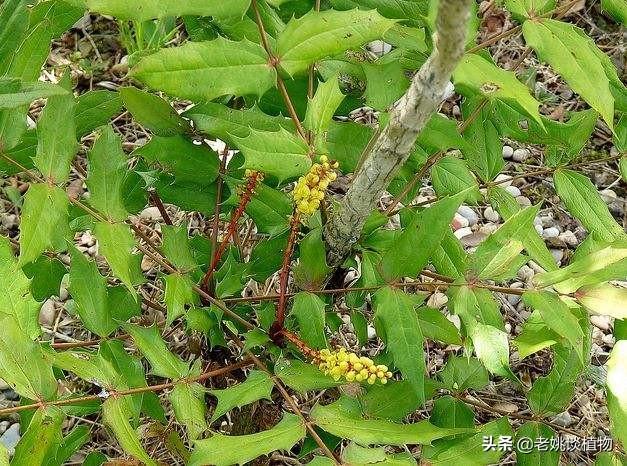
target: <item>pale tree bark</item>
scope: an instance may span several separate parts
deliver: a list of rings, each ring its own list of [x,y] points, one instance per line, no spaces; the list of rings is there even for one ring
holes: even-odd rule
[[[448,83],[455,68],[464,53],[467,27],[470,16],[472,0],[440,0],[438,10],[434,51],[414,77],[407,92],[394,106],[391,112],[389,124],[380,133],[356,174],[346,195],[335,208],[326,225],[324,231],[329,265],[336,267],[342,263],[359,237],[367,217],[375,207],[380,197],[402,165],[406,162],[419,134],[443,100]]]

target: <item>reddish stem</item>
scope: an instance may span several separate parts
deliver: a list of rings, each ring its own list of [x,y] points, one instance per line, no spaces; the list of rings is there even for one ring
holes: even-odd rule
[[[279,277],[280,283],[279,299],[276,319],[270,329],[270,336],[277,345],[283,346],[282,330],[284,330],[285,312],[287,297],[287,288],[291,259],[292,255],[300,227],[300,219],[299,215],[296,211],[292,217],[290,227],[290,233],[284,254],[282,266]]]
[[[248,178],[246,185],[242,194],[237,208],[232,215],[228,226],[226,235],[215,252],[210,266],[203,278],[201,288],[207,292],[209,282],[231,239],[236,233],[238,221],[244,213],[247,206],[251,200],[255,189],[262,176],[260,172],[253,172]]]

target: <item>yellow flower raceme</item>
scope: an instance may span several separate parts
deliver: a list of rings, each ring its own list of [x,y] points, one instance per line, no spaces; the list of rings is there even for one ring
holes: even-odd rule
[[[325,192],[330,183],[336,179],[337,175],[334,170],[338,168],[338,162],[329,162],[328,157],[322,156],[319,163],[314,163],[307,174],[301,177],[298,181],[293,193],[294,200],[297,212],[304,215],[311,215],[320,207],[320,203],[324,198]]]
[[[392,374],[385,365],[376,365],[371,359],[351,352],[347,352],[345,348],[341,348],[335,352],[325,349],[320,351],[314,361],[325,374],[333,377],[336,381],[343,377],[349,382],[359,382],[366,381],[370,384],[374,384],[377,380],[385,385]]]

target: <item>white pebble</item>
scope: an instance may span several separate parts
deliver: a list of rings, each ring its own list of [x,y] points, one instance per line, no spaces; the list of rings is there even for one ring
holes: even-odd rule
[[[488,236],[493,233],[498,229],[499,225],[495,224],[496,223],[489,222],[482,226],[479,230],[479,232],[487,236]]]
[[[558,228],[556,227],[551,227],[544,229],[542,234],[545,239],[553,238],[557,238],[558,237],[560,233]]]
[[[551,249],[550,251],[553,256],[557,264],[561,263],[562,260],[564,256],[564,251],[559,249]]]
[[[538,225],[543,226],[542,221],[542,219],[538,216],[536,216],[533,221],[534,225]]]
[[[539,235],[543,235],[544,228],[543,228],[541,224],[535,224],[534,226],[536,230]]]
[[[512,147],[507,145],[505,145],[502,150],[502,154],[505,159],[509,159],[512,158],[514,151]]]
[[[455,231],[454,234],[458,239],[460,239],[473,233],[471,228],[469,227],[464,227],[466,228],[461,228]]]
[[[478,221],[478,215],[471,207],[464,205],[463,205],[458,209],[458,213],[467,219],[469,224],[468,226],[471,226],[475,225]]]
[[[54,301],[50,300],[45,301],[42,306],[40,310],[39,317],[39,323],[42,325],[52,326],[54,323],[56,315]]]
[[[519,270],[517,274],[518,277],[522,280],[526,282],[528,282],[534,277],[535,273],[533,269],[527,265],[523,265]]]
[[[525,196],[518,196],[516,199],[519,205],[520,205],[523,207],[528,207],[532,205],[530,199]]]
[[[528,158],[530,154],[529,150],[525,149],[516,149],[513,153],[512,159],[515,161],[519,162],[523,162]]]
[[[575,234],[571,231],[567,230],[565,231],[559,235],[559,239],[560,239],[566,244],[574,247],[578,245],[579,241]]]
[[[376,337],[376,331],[374,327],[370,325],[368,325],[367,330],[368,339],[375,339]]]
[[[519,188],[515,186],[511,185],[506,187],[505,190],[506,191],[512,195],[512,196],[517,197],[521,195],[521,192]]]
[[[144,220],[151,221],[158,221],[162,219],[161,215],[158,208],[156,207],[149,207],[145,209],[140,213],[140,218]]]
[[[512,183],[512,177],[501,173],[495,178],[495,183],[497,183],[501,186],[506,187],[511,185]]]
[[[452,224],[451,224],[454,230],[458,230],[458,229],[467,227],[469,226],[469,222],[467,218],[456,212],[453,219]]]
[[[500,219],[500,217],[498,213],[491,207],[487,207],[484,212],[484,217],[489,221],[494,223],[498,223]]]
[[[448,297],[444,293],[438,292],[436,292],[431,295],[427,301],[427,306],[438,309],[444,306],[448,301]]]

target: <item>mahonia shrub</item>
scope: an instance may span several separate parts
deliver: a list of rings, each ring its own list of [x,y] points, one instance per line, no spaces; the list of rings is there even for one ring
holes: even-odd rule
[[[20,399],[0,406],[2,419],[18,420],[22,436],[16,445],[0,445],[0,465],[105,464],[391,464],[560,464],[565,437],[580,443],[606,434],[579,464],[622,465],[627,437],[627,234],[583,169],[610,163],[627,176],[627,91],[612,60],[589,35],[596,28],[568,14],[580,1],[508,0],[477,3],[466,0],[25,0],[0,1],[0,171],[4,176],[2,199],[18,222],[0,237],[0,376]],[[592,315],[611,316],[615,345],[594,383],[605,390],[609,422],[590,433],[556,420],[573,402],[578,382],[591,374]],[[51,45],[81,37],[100,48],[103,26],[116,36],[126,58],[116,63],[116,81],[92,90],[93,77],[108,65],[101,58],[90,65],[78,50],[66,61],[51,53]],[[547,206],[558,208],[586,231],[585,239],[558,261],[538,229],[539,212]],[[471,244],[461,241],[459,213],[484,206],[499,225]],[[532,84],[540,67],[576,94],[569,111],[556,111],[555,98]],[[603,0],[595,7],[609,27],[619,31],[627,19],[625,0]],[[531,205],[508,185],[523,178],[544,180]],[[490,53],[509,44],[519,44],[506,65]],[[510,286],[522,269],[537,272],[520,285]],[[593,134],[601,134],[602,151],[590,149]],[[510,163],[511,145],[522,148]],[[102,29],[88,33],[90,19]],[[535,164],[525,163],[532,146]]]

